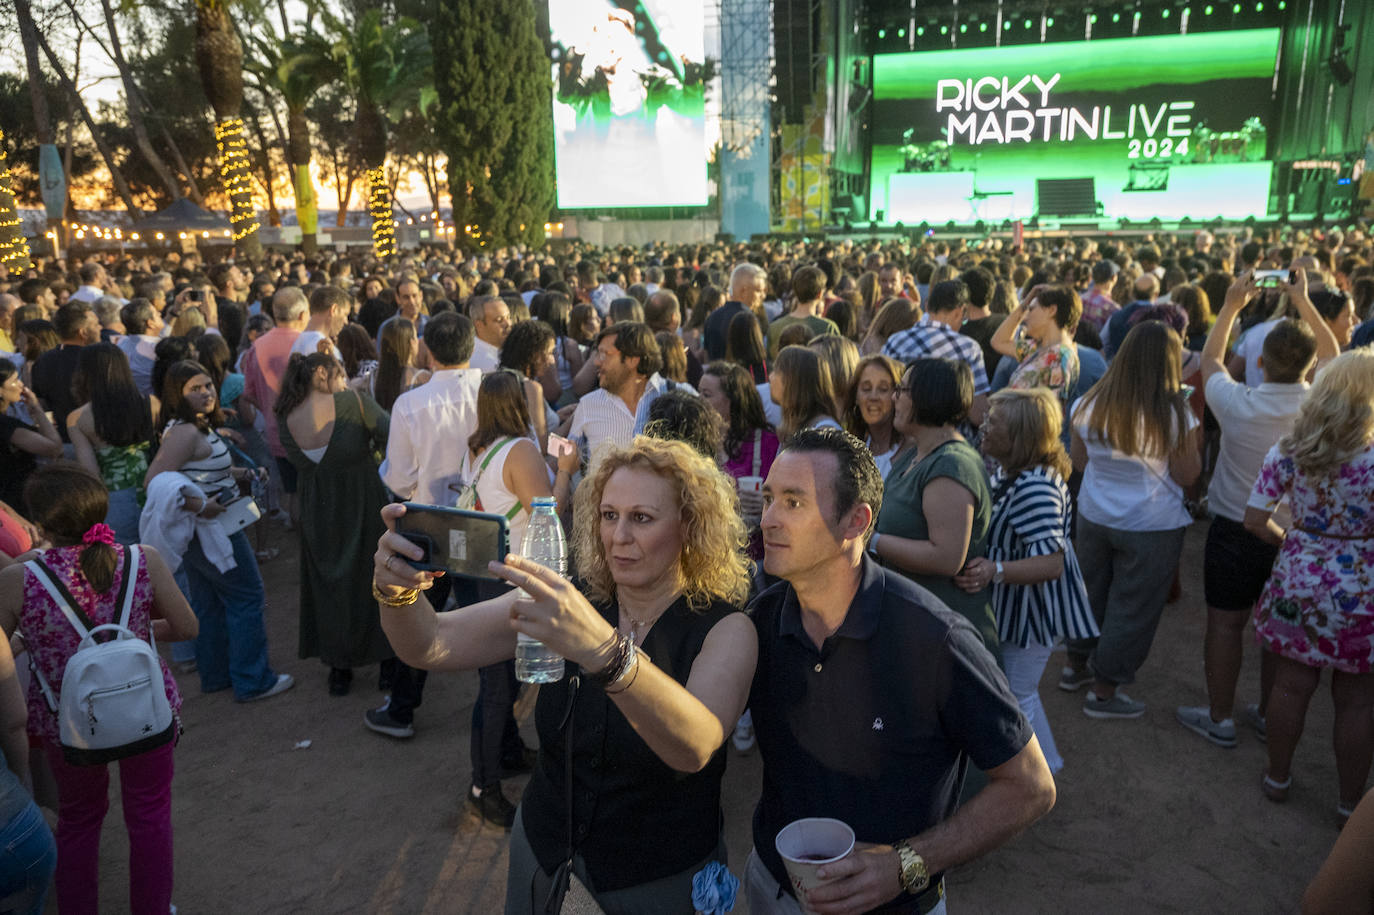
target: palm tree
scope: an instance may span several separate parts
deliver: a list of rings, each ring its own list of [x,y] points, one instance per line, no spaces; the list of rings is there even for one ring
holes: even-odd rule
[[[374,7],[355,20],[350,29],[323,12],[322,16],[336,37],[333,53],[343,73],[344,80],[356,100],[355,133],[359,154],[367,168],[375,254],[381,258],[395,253],[395,228],[390,191],[385,172],[389,123],[409,108],[426,107],[428,99],[433,96],[432,51],[425,29],[419,22],[405,17],[384,25],[380,11]]]
[[[241,251],[249,260],[256,261],[261,258],[262,248],[257,233],[259,227],[252,199],[251,162],[240,114],[243,100],[243,50],[228,11],[229,0],[195,0],[196,28],[195,53],[204,91],[215,114],[215,136],[220,159],[220,173],[225,192],[230,202],[230,218],[235,241]]]
[[[302,232],[302,250],[309,255],[317,250],[318,211],[316,193],[310,173],[311,143],[309,124],[305,112],[314,95],[322,88],[340,78],[341,74],[331,43],[313,32],[300,37],[279,39],[252,35],[253,53],[245,67],[255,75],[263,88],[273,90],[287,106],[287,157],[292,169],[297,220]]]

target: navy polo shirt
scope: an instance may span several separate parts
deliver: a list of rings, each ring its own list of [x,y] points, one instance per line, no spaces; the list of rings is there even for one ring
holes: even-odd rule
[[[746,310],[742,302],[731,300],[709,314],[703,328],[703,347],[707,352],[710,360],[720,360],[725,358],[728,327],[734,316]]]
[[[1033,734],[998,666],[971,625],[925,589],[863,556],[860,586],[839,629],[817,648],[803,628],[797,593],[784,581],[757,597],[751,611],[759,636],[759,657],[749,703],[764,765],[762,794],[753,819],[753,842],[762,862],[784,888],[791,888],[773,840],[785,825],[802,817],[833,817],[851,825],[859,842],[890,844],[919,834],[954,814],[969,760],[985,771],[1004,764],[1022,750]],[[917,911],[917,900],[902,894],[880,911]]]

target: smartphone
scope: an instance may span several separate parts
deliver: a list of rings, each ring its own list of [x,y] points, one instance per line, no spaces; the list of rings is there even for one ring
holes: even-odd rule
[[[504,561],[509,551],[509,530],[505,516],[440,506],[406,502],[406,513],[396,520],[396,532],[424,550],[424,555],[418,560],[405,559],[413,568],[423,571],[440,571],[459,576],[490,581],[501,581],[487,567],[491,561]]]
[[[553,433],[548,434],[547,454],[552,457],[557,458],[563,455],[572,453],[576,450],[577,446],[574,442],[567,438]]]
[[[1254,275],[1256,284],[1259,288],[1277,288],[1284,282],[1292,283],[1296,282],[1296,271],[1278,270],[1257,270]]]

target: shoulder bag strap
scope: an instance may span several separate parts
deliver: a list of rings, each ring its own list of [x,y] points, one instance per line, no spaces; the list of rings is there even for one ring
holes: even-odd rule
[[[475,492],[481,477],[488,465],[497,453],[509,444],[518,439],[509,436],[492,444],[488,449],[471,484]],[[523,509],[523,504],[518,500],[504,515],[507,521],[513,520],[516,515]],[[476,500],[476,506],[479,511],[483,510],[480,504],[480,494]]]
[[[94,625],[81,609],[79,604],[59,578],[45,565],[39,557],[25,563],[75,630],[81,639],[85,639]]]
[[[762,456],[762,429],[756,429],[754,435],[754,450],[752,464],[752,476],[760,476]]]
[[[565,768],[565,818],[567,857],[554,872],[549,892],[542,909],[545,915],[556,915],[561,912],[564,898],[569,888],[576,848],[573,823],[573,752],[575,705],[580,685],[580,675],[575,674],[571,677],[569,691],[570,697],[566,716],[561,728],[564,744]]]
[[[123,547],[124,563],[124,571],[117,604],[121,609],[118,624],[122,627],[129,628],[136,587],[136,578],[138,573],[141,554],[137,545]]]

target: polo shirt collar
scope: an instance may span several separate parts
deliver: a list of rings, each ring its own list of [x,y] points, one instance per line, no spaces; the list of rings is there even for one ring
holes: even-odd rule
[[[861,561],[861,578],[858,588],[841,625],[826,642],[842,637],[858,641],[865,641],[875,636],[880,618],[884,591],[884,570],[865,552]],[[810,638],[802,625],[800,604],[794,589],[788,585],[779,616],[779,635],[790,635],[810,645]]]
[[[1265,381],[1253,389],[1258,393],[1273,394],[1279,395],[1284,394],[1303,394],[1310,388],[1309,384],[1304,381],[1292,383],[1281,383]]]

